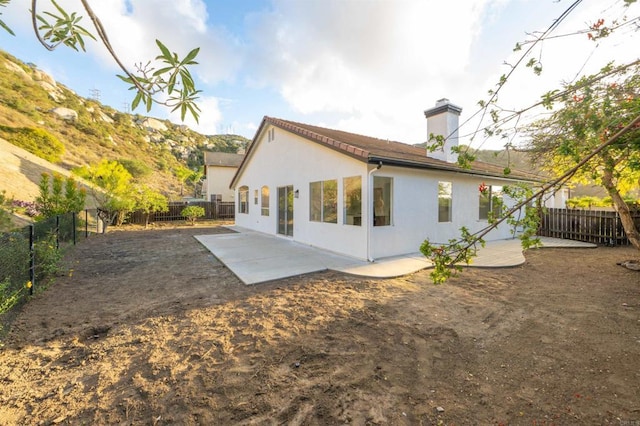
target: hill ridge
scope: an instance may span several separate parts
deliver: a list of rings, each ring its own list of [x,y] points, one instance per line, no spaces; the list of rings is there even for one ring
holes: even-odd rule
[[[16,158],[29,159],[30,164],[44,169],[69,172],[72,168],[96,163],[104,159],[141,163],[150,169],[146,175],[134,176],[140,182],[162,193],[171,199],[179,198],[181,184],[178,174],[180,167],[195,170],[204,164],[203,150],[233,152],[246,147],[250,141],[240,135],[202,135],[185,125],[139,114],[130,114],[118,111],[95,100],[79,96],[71,89],[57,82],[34,64],[27,64],[0,49],[0,69],[4,70],[0,75],[0,136],[4,141],[1,147],[6,164],[1,170],[4,175],[10,172],[17,182],[33,182],[33,175],[21,180],[16,177]],[[18,151],[8,149],[9,145],[27,133],[32,134],[35,128],[38,132],[61,142],[64,147],[60,163],[46,165],[38,162]],[[12,193],[15,198],[27,201],[34,195],[31,186],[25,183],[23,189],[19,185],[0,182],[0,191],[4,189]],[[12,159],[9,152],[17,156]]]

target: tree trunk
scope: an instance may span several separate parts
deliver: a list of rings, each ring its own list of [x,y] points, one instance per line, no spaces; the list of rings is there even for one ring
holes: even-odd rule
[[[636,248],[640,252],[640,233],[636,227],[628,206],[622,198],[613,181],[613,172],[607,168],[604,171],[602,181],[603,185],[612,199],[614,207],[620,216],[621,222],[628,239],[635,249]]]

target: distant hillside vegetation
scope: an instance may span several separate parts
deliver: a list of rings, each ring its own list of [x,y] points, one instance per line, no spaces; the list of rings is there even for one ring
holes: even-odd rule
[[[538,172],[539,170],[532,162],[531,158],[527,152],[510,150],[477,150],[473,148],[469,148],[470,152],[475,156],[477,161],[479,161],[504,167],[508,166],[512,169],[528,172]],[[426,149],[426,142],[414,145]],[[463,145],[464,148],[467,145]]]
[[[233,152],[246,147],[250,141],[239,135],[202,135],[185,126],[136,114],[122,113],[95,100],[83,98],[31,64],[27,64],[0,50],[0,138],[66,170],[98,162],[103,159],[118,160],[140,181],[161,192],[171,199],[179,198],[181,184],[175,173],[181,167],[188,167],[195,170],[203,164],[203,150]],[[0,164],[0,174],[4,174],[6,165]],[[0,191],[9,189],[0,183]],[[15,194],[16,198],[20,199],[20,194]]]

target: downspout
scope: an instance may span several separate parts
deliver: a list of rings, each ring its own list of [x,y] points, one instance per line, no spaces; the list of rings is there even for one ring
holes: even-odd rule
[[[373,224],[373,208],[374,210],[373,201],[373,187],[372,174],[378,170],[383,166],[382,161],[379,161],[377,167],[369,171],[368,176],[367,182],[368,186],[367,221],[367,260],[370,262],[375,262],[371,255],[371,235]]]

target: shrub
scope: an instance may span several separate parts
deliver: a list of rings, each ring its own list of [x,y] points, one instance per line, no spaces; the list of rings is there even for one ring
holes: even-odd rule
[[[5,313],[18,303],[25,289],[26,288],[21,286],[16,288],[12,285],[8,278],[6,278],[2,281],[0,281],[0,314]]]
[[[3,313],[13,307],[20,298],[25,285],[29,278],[28,270],[29,266],[29,241],[27,237],[20,232],[13,232],[0,235],[0,257],[2,261],[0,264],[0,276],[4,277],[0,283],[0,313]]]
[[[47,237],[34,243],[35,269],[35,276],[41,281],[54,275],[59,271],[59,264],[62,257],[62,253],[56,246],[55,235],[48,235]]]
[[[134,159],[119,159],[118,162],[131,174],[134,179],[139,179],[151,175],[154,170],[144,162],[140,160]]]
[[[64,145],[59,140],[44,129],[28,128],[8,128],[3,126],[3,130],[9,133],[7,137],[8,141],[17,146],[24,149],[33,154],[52,163],[57,163],[61,161],[61,158],[64,153]]]
[[[74,179],[70,177],[65,179],[61,174],[53,173],[51,177],[46,173],[42,173],[39,185],[39,195],[36,199],[36,205],[42,216],[46,218],[70,212],[78,212],[85,208],[86,191],[78,186]]]
[[[12,205],[13,208],[16,212],[33,218],[38,216],[41,214],[35,202],[24,201],[20,200],[13,200]]]
[[[187,221],[193,225],[195,224],[196,219],[205,215],[205,208],[198,206],[187,206],[181,211],[181,215],[185,217]]]
[[[613,206],[613,202],[611,197],[609,196],[602,198],[590,196],[583,196],[581,197],[575,197],[570,199],[566,201],[567,208],[575,208],[590,209],[594,207],[609,207]],[[622,198],[628,205],[632,206],[638,202],[633,196],[627,195]]]
[[[8,200],[6,199],[5,190],[0,191],[0,232],[10,229],[11,225],[11,221],[9,211],[8,213],[7,208]]]

